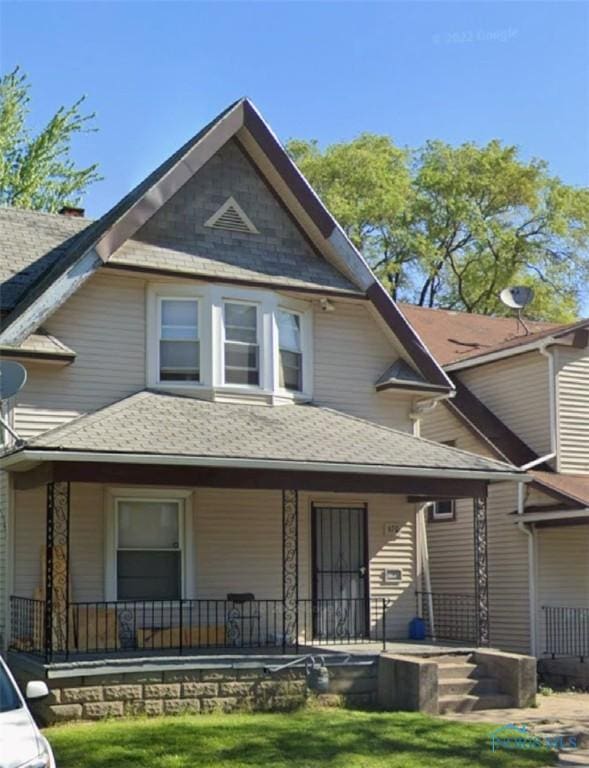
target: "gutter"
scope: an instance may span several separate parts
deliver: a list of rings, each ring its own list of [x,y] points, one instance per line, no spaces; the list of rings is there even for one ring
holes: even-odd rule
[[[544,348],[549,345],[558,344],[558,339],[552,336],[547,339],[539,340],[525,344],[496,351],[491,353],[454,362],[444,366],[445,372],[451,372],[468,368],[521,354],[540,348]]]
[[[500,470],[471,470],[418,467],[411,466],[407,467],[378,464],[363,464],[285,460],[214,457],[204,457],[167,454],[106,453],[88,451],[44,450],[24,449],[0,458],[0,468],[7,469],[25,461],[40,462],[47,461],[96,462],[157,465],[164,465],[279,470],[293,470],[311,472],[359,473],[377,475],[443,478],[454,479],[472,479],[501,482],[506,481],[531,482],[533,478],[516,471],[512,472]]]
[[[409,414],[410,421],[413,421],[413,435],[416,437],[420,437],[420,422],[423,415],[429,413],[435,409],[439,402],[454,398],[457,390],[453,389],[451,391],[440,394],[433,397],[422,400],[416,401],[414,408]]]

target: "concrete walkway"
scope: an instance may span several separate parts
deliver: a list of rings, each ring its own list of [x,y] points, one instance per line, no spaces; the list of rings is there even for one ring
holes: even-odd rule
[[[548,696],[538,695],[538,708],[485,710],[466,713],[454,713],[442,716],[446,719],[502,725],[507,724],[526,725],[539,736],[548,737],[575,737],[578,747],[573,750],[564,750],[559,755],[559,768],[589,766],[589,693],[556,693]]]

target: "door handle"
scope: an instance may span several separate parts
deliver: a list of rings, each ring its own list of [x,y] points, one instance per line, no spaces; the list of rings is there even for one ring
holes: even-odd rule
[[[366,570],[367,570],[365,566],[363,566],[359,568],[359,574],[361,578],[364,578],[366,575]]]

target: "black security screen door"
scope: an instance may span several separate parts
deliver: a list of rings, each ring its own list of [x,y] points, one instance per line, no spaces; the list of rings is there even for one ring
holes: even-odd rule
[[[313,625],[315,639],[342,641],[366,637],[368,624],[368,567],[365,507],[323,507],[314,505],[312,512],[313,538]]]

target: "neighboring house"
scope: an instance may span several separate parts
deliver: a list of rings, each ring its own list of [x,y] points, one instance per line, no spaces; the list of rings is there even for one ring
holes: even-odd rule
[[[589,648],[589,319],[568,325],[528,323],[529,333],[513,318],[493,318],[456,312],[403,306],[403,311],[457,387],[456,396],[427,413],[421,421],[421,436],[529,468],[533,481],[527,486],[518,518],[518,489],[512,484],[494,485],[489,494],[488,536],[490,620],[490,641],[495,647],[542,656],[582,656]],[[473,553],[471,520],[462,500],[430,508],[428,529],[429,557],[433,593],[472,593]]]
[[[17,654],[52,664],[90,652],[98,660],[118,655],[206,648],[295,648],[301,644],[405,638],[416,609],[416,511],[423,499],[467,498],[478,534],[478,566],[472,575],[474,641],[487,644],[486,499],[489,484],[529,479],[502,459],[485,458],[413,436],[414,408],[452,390],[452,385],[343,232],[307,184],[250,101],[233,104],[98,221],[8,209],[0,210],[4,316],[0,338],[4,358],[23,361],[29,373],[25,387],[5,407],[5,416],[24,443],[8,444],[3,459],[3,515],[7,528],[0,581],[4,610],[0,615],[4,644]]]

